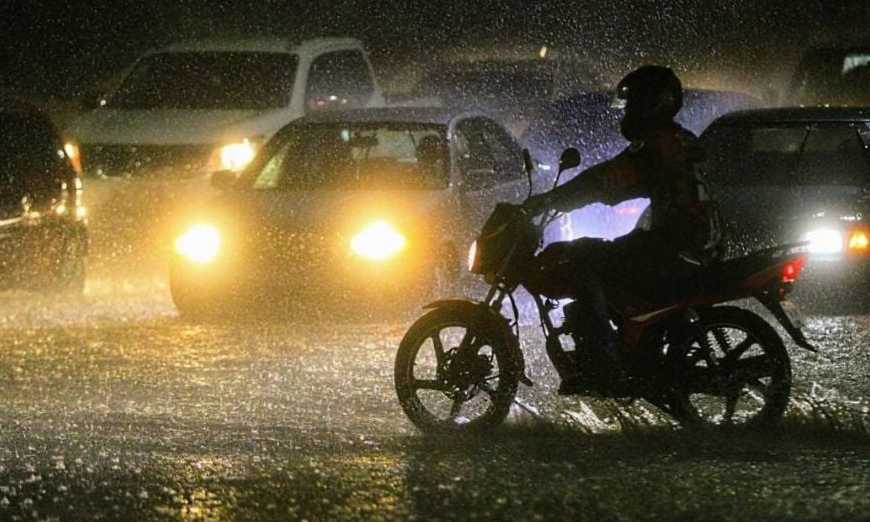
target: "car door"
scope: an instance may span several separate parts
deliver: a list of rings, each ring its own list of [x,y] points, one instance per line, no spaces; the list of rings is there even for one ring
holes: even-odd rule
[[[528,194],[528,182],[523,167],[521,149],[514,139],[502,128],[493,121],[483,117],[472,117],[459,122],[455,129],[455,143],[456,165],[460,182],[460,196],[463,216],[475,235],[498,202],[507,202],[520,203]]]

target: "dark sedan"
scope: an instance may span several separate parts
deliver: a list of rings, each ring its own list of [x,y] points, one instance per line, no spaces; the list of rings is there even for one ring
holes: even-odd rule
[[[81,182],[70,158],[51,120],[35,107],[20,102],[6,101],[0,103],[0,241],[0,287],[22,287],[41,290],[82,292],[85,281],[85,262],[87,250],[86,212],[81,201]]]
[[[528,193],[520,146],[500,125],[480,114],[437,109],[402,108],[331,112],[303,118],[282,129],[237,179],[226,173],[217,173],[212,182],[224,188],[219,196],[185,220],[176,237],[170,277],[172,296],[182,315],[197,316],[227,309],[267,308],[282,301],[313,307],[328,303],[370,311],[395,303],[412,302],[452,292],[476,231],[497,201],[518,201]]]
[[[736,254],[781,242],[806,241],[811,255],[798,289],[806,291],[813,297],[838,297],[841,302],[867,307],[870,276],[870,154],[870,109],[792,108],[752,110],[734,113],[718,118],[701,136],[708,154],[708,169],[722,203],[728,226],[729,254]]]

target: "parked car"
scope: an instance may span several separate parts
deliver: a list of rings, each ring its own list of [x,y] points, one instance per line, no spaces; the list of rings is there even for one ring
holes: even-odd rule
[[[870,222],[870,109],[787,108],[754,110],[729,114],[718,119],[704,132],[702,139],[708,154],[708,171],[717,191],[728,226],[728,254],[733,255],[783,242],[807,241],[810,255],[798,289],[808,293],[807,301],[822,304],[823,299],[838,298],[842,302],[867,306],[870,286]]]
[[[574,60],[548,59],[487,59],[483,60],[458,60],[441,62],[425,73],[405,98],[416,104],[424,103],[482,111],[491,115],[516,135],[520,135],[532,119],[551,102],[566,94],[602,87],[602,80],[587,64]]]
[[[412,303],[452,293],[476,231],[498,201],[520,201],[529,191],[520,147],[504,128],[485,115],[439,108],[389,108],[320,113],[294,121],[279,132],[237,178],[228,172],[216,172],[211,181],[223,190],[219,196],[184,220],[176,235],[170,269],[170,289],[180,314],[193,317],[219,312],[222,307],[266,308],[284,299],[296,304],[352,306],[368,312],[395,303]]]
[[[72,121],[66,133],[79,150],[85,173],[100,176],[121,176],[167,173],[173,176],[201,174],[224,169],[240,170],[253,158],[255,151],[285,124],[308,113],[337,108],[359,107],[383,104],[383,97],[365,49],[358,40],[350,38],[317,38],[294,43],[287,39],[215,40],[182,42],[145,54],[125,73],[116,88],[95,100],[95,107]]]
[[[83,291],[85,282],[85,263],[88,247],[85,209],[81,200],[81,183],[74,165],[64,148],[59,134],[49,117],[35,107],[21,102],[4,101],[0,103],[0,177],[0,288],[23,287],[46,291]]]
[[[870,105],[870,45],[849,45],[813,47],[806,50],[794,71],[785,102],[793,105],[864,106]]]
[[[534,120],[522,135],[521,142],[531,153],[540,166],[542,176],[554,172],[559,155],[567,147],[572,146],[581,150],[584,165],[591,166],[618,155],[629,144],[620,133],[619,126],[623,114],[621,109],[612,108],[612,91],[594,91],[563,97],[550,105]],[[595,204],[569,214],[559,221],[560,229],[547,232],[550,239],[571,239],[584,236],[612,239],[630,232],[650,202],[642,198],[625,202],[613,207],[601,204]],[[678,123],[698,135],[718,116],[734,110],[758,107],[761,101],[745,93],[699,89],[686,89],[684,93],[684,105],[677,117]]]

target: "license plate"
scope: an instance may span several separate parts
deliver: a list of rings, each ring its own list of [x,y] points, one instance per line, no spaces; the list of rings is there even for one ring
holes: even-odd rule
[[[803,328],[804,324],[803,316],[796,303],[786,299],[781,302],[781,305],[783,310],[793,326],[797,328]]]

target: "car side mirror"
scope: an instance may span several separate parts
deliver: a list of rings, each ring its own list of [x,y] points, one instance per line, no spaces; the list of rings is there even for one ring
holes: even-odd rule
[[[234,184],[237,179],[237,173],[231,170],[220,170],[213,173],[210,179],[212,187],[219,190],[227,190]]]
[[[579,167],[582,163],[582,158],[580,153],[575,147],[569,147],[564,150],[559,159],[558,172],[561,173],[567,170]]]

